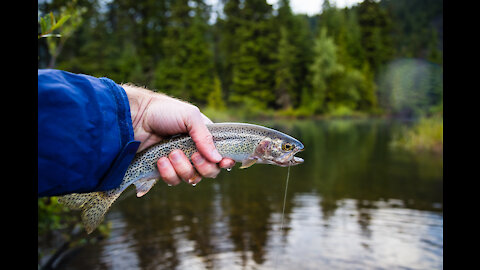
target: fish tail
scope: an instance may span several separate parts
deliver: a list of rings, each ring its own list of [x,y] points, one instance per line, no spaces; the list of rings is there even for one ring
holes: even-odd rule
[[[81,194],[75,193],[66,195],[59,197],[58,201],[71,209],[75,210],[80,209],[82,210],[81,218],[84,226],[89,235],[102,222],[105,215],[108,210],[112,204],[118,197],[121,193],[116,193],[108,195],[106,192],[92,192],[90,193],[85,193]]]

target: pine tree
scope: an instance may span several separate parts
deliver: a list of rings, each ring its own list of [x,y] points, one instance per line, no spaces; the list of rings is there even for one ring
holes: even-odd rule
[[[390,35],[391,29],[391,19],[386,10],[382,9],[378,3],[373,0],[364,0],[358,7],[359,22],[361,31],[361,42],[366,60],[374,71],[378,71],[381,65],[385,64],[392,57],[394,52],[392,44],[392,40]]]
[[[187,30],[188,37],[186,46],[188,55],[183,71],[186,87],[191,96],[191,100],[201,105],[206,105],[209,93],[213,90],[214,78],[214,68],[213,55],[210,41],[207,36],[209,32],[209,27],[207,23],[209,15],[206,5],[201,1],[197,0],[192,23]]]
[[[155,81],[154,87],[162,92],[165,92],[180,98],[189,99],[183,76],[183,67],[187,60],[188,54],[186,46],[186,38],[187,28],[191,23],[191,19],[189,15],[190,8],[188,5],[188,0],[182,0],[171,3],[170,11],[171,15],[168,19],[169,22],[165,30],[165,37],[162,46],[164,50],[164,55],[161,60],[160,58],[156,68]]]
[[[215,76],[213,84],[213,90],[208,94],[207,107],[212,108],[216,110],[222,111],[226,108],[222,93],[221,84],[219,79],[218,76]]]
[[[308,78],[309,74],[309,68],[313,61],[313,51],[314,39],[307,15],[293,15],[293,23],[292,30],[290,33],[291,43],[294,49],[294,56],[291,71],[294,78],[294,85],[292,91],[293,106],[297,108],[301,105],[301,96],[303,89],[311,88],[310,81]]]
[[[159,62],[156,71],[156,76],[155,87],[159,90],[193,102],[199,105],[206,105],[208,94],[213,89],[213,77],[214,73],[213,62],[213,56],[209,40],[207,39],[208,27],[207,23],[208,17],[206,10],[207,6],[201,0],[197,0],[194,8],[191,7],[188,0],[174,1],[171,7],[171,15],[164,40],[163,46],[164,50],[164,57]]]
[[[294,91],[295,83],[292,71],[294,59],[294,47],[290,43],[288,37],[288,33],[285,27],[281,27],[280,32],[280,41],[278,47],[278,60],[277,67],[275,75],[275,89],[276,101],[277,105],[284,109],[291,108],[293,103],[292,98],[295,94]]]
[[[363,75],[363,81],[360,88],[361,92],[360,93],[362,98],[358,105],[358,109],[365,111],[375,111],[378,107],[378,103],[376,91],[377,90],[377,86],[375,83],[374,73],[367,62],[363,63],[361,71]]]
[[[334,74],[342,71],[343,67],[338,63],[336,53],[336,46],[332,38],[327,35],[327,28],[321,27],[319,35],[315,41],[314,52],[314,59],[312,65],[310,66],[312,90],[310,97],[311,99],[308,104],[303,104],[306,106],[313,112],[326,112],[326,105],[327,89],[329,81]]]
[[[226,18],[217,18],[217,21],[215,25],[215,37],[216,43],[215,58],[215,62],[218,72],[224,93],[226,98],[230,96],[233,77],[232,73],[235,59],[240,43],[237,32],[239,29],[242,22],[240,6],[240,0],[228,0],[224,2],[223,14],[224,12]]]
[[[275,90],[275,106],[284,109],[291,108],[295,98],[294,88],[296,87],[296,82],[293,74],[296,50],[292,43],[293,39],[291,36],[294,35],[293,23],[294,18],[290,7],[289,0],[280,0],[277,15],[274,19],[276,24],[280,30],[279,35],[279,40],[276,53]]]
[[[263,0],[245,0],[244,7],[241,11],[241,21],[236,32],[236,37],[239,41],[239,46],[232,63],[232,80],[231,93],[229,100],[233,103],[242,106],[246,104],[251,104],[259,109],[266,108],[274,103],[275,97],[271,92],[274,87],[275,81],[273,75],[275,71],[274,67],[276,34],[272,18],[272,7]]]

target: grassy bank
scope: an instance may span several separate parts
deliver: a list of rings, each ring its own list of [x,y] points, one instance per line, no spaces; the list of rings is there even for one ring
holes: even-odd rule
[[[407,128],[402,132],[402,136],[393,140],[392,146],[406,148],[404,149],[415,151],[431,151],[437,153],[443,153],[443,117],[436,116],[434,117],[424,117],[419,120],[416,124],[411,127]]]

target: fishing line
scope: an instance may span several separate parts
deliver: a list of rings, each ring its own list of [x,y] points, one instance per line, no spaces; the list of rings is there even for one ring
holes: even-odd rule
[[[284,218],[285,207],[286,203],[286,199],[288,187],[289,178],[290,174],[290,166],[288,166],[286,183],[285,187],[285,191],[284,196],[283,205],[281,219],[280,233],[280,237],[281,239],[281,234],[283,230]],[[274,269],[276,269],[277,264],[278,252],[275,257],[274,265]]]
[[[284,214],[286,202],[286,199],[288,186],[290,171],[290,166],[289,166],[287,171],[287,175],[285,191],[284,196],[283,206],[281,219],[281,223],[280,232],[282,232],[283,228],[284,218]]]

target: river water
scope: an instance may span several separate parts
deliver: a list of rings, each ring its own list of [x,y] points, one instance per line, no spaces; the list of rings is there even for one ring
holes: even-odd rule
[[[256,122],[285,132],[301,140],[306,150],[298,154],[306,163],[291,168],[285,211],[283,230],[280,229],[287,168],[258,164],[244,170],[238,168],[239,164],[230,172],[223,170],[216,179],[204,179],[195,187],[184,183],[170,188],[162,180],[145,196],[137,199],[132,187],[112,206],[105,220],[112,223],[112,231],[108,238],[79,250],[74,257],[61,265],[63,269],[322,269],[443,269],[443,156],[430,153],[414,153],[390,146],[392,141],[406,124],[399,121],[381,119],[371,120],[303,120],[275,122]]]

